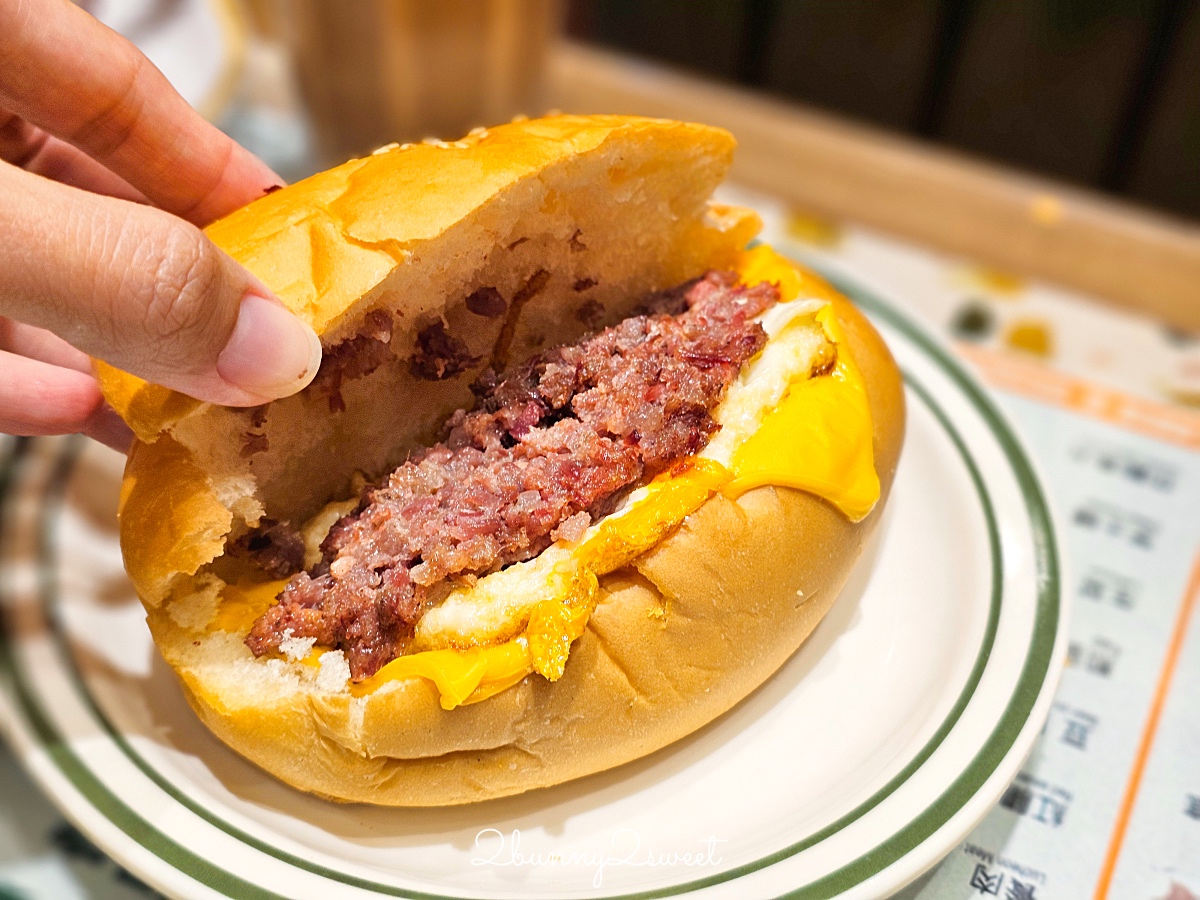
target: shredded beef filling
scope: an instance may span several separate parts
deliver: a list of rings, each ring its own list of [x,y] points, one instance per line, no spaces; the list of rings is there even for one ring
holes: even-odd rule
[[[382,310],[375,310],[367,315],[364,325],[357,335],[325,350],[320,368],[309,389],[326,394],[331,412],[344,412],[345,405],[341,392],[343,382],[363,377],[372,373],[390,357],[389,345],[392,337],[392,317]]]
[[[257,620],[245,642],[257,656],[277,650],[287,634],[344,650],[354,679],[366,678],[403,651],[417,621],[452,577],[483,574],[538,554],[556,538],[577,540],[595,516],[603,514],[620,494],[702,449],[718,427],[710,415],[742,368],[767,342],[762,326],[750,320],[779,300],[774,285],[739,286],[733,273],[711,272],[699,280],[647,299],[647,312],[567,346],[545,351],[499,380],[489,369],[474,386],[480,399],[474,412],[458,411],[446,422],[445,441],[415,454],[381,482],[366,489],[356,510],[335,523],[322,544],[323,560],[315,569],[293,575],[273,607]]]
[[[226,549],[226,556],[250,558],[256,565],[273,578],[288,577],[304,566],[305,547],[299,535],[286,524],[273,519],[263,519],[257,528],[232,541]]]

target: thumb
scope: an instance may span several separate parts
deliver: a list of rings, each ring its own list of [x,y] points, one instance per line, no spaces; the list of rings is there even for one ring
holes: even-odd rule
[[[227,405],[255,405],[302,390],[315,376],[321,358],[320,342],[311,327],[288,311],[257,279],[216,247],[199,229],[162,211],[68,188],[0,163],[0,232],[7,237],[0,247],[0,314],[48,329],[89,354],[139,376],[209,402]]]

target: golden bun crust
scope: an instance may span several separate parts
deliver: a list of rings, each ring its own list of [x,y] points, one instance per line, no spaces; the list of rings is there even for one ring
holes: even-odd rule
[[[637,759],[690,733],[730,708],[770,676],[807,637],[832,604],[880,515],[903,441],[904,407],[900,375],[877,333],[850,303],[813,277],[803,275],[808,295],[831,297],[865,381],[873,416],[875,461],[884,494],[874,512],[857,525],[814,495],[783,488],[758,488],[734,500],[716,494],[652,551],[601,579],[600,601],[558,682],[533,675],[488,699],[446,712],[433,685],[421,679],[393,681],[360,698],[301,662],[253,658],[239,634],[213,629],[226,540],[266,516],[303,521],[328,500],[344,496],[355,470],[378,474],[393,466],[449,412],[468,403],[473,370],[444,382],[413,382],[406,361],[418,329],[436,315],[483,348],[492,346],[498,328],[463,317],[462,298],[481,286],[496,285],[506,298],[542,268],[554,277],[512,333],[512,359],[579,335],[580,280],[607,316],[623,315],[637,298],[730,262],[758,227],[752,213],[709,206],[707,198],[728,167],[733,142],[725,132],[696,125],[621,117],[559,117],[501,127],[458,146],[418,146],[352,162],[267,197],[209,229],[214,238],[313,323],[328,348],[353,335],[369,310],[386,308],[401,318],[391,343],[397,361],[343,388],[346,411],[332,414],[325,397],[304,394],[268,405],[261,428],[271,446],[247,459],[239,450],[249,413],[203,405],[99,366],[104,393],[139,435],[127,465],[120,506],[122,549],[156,642],[200,718],[230,747],[291,785],[339,800],[408,806],[466,803],[555,784]]]

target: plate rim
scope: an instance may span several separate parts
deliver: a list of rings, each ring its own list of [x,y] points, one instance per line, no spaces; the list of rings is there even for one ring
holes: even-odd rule
[[[1049,664],[1066,622],[1055,524],[1031,459],[1009,423],[971,374],[932,335],[854,277],[805,261],[862,308],[896,330],[931,360],[973,407],[1002,451],[1018,486],[1033,537],[1038,596],[1021,672],[992,730],[947,788],[904,826],[842,866],[786,895],[803,899],[849,891],[877,877],[923,845],[967,807],[1011,755],[1043,695],[1058,681]],[[906,371],[904,380],[945,429],[966,466],[984,511],[992,560],[992,583],[987,624],[967,681],[935,732],[897,774],[856,807],[815,832],[765,856],[702,878],[646,890],[607,895],[597,900],[646,900],[688,893],[735,880],[769,867],[816,845],[867,814],[918,771],[957,724],[987,666],[996,633],[1003,595],[1003,558],[992,501],[978,467],[956,427],[921,381]],[[452,896],[381,883],[311,863],[251,835],[186,796],[123,739],[94,700],[67,646],[57,611],[53,526],[69,471],[83,443],[79,437],[65,441],[47,486],[47,501],[38,507],[38,594],[47,606],[47,619],[72,681],[104,732],[130,761],[172,800],[245,846],[306,872],[350,887],[413,900],[452,900]],[[0,628],[0,672],[5,670],[38,743],[48,753],[72,786],[128,838],[190,880],[225,894],[271,898],[280,896],[216,865],[181,844],[127,806],[76,757],[48,720],[38,698],[25,687],[5,628]],[[0,509],[6,508],[27,439],[19,439],[0,471]],[[61,808],[66,802],[51,792]]]

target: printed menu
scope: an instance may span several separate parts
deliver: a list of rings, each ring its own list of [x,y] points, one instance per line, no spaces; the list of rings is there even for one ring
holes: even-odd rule
[[[1200,896],[1200,612],[1200,408],[1185,406],[1200,377],[1200,340],[1057,289],[947,258],[860,229],[823,221],[762,197],[732,192],[730,199],[751,204],[764,213],[766,240],[817,266],[862,277],[945,337],[983,378],[1025,438],[1057,514],[1071,610],[1069,650],[1052,710],[1027,763],[997,805],[946,860],[899,895],[907,900],[1083,898],[1146,900],[1194,900]]]

